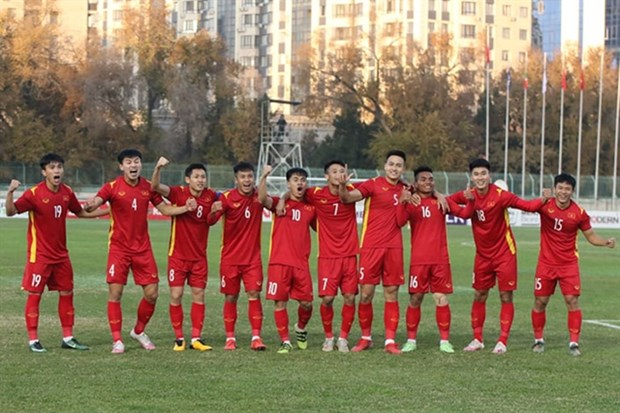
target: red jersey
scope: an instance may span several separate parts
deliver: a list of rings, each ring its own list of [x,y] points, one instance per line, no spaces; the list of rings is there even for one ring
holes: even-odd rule
[[[400,182],[394,185],[387,181],[386,177],[377,177],[363,182],[357,188],[365,199],[365,204],[361,240],[361,249],[376,248],[397,248],[402,249],[402,235],[400,226],[397,225],[396,218],[396,212],[404,185]]]
[[[586,211],[572,200],[567,208],[562,210],[557,205],[555,199],[551,199],[544,205],[539,208],[538,212],[541,218],[541,234],[539,258],[539,263],[551,266],[567,266],[577,264],[579,256],[577,245],[577,240],[578,230],[586,231],[592,228],[589,216]]]
[[[285,204],[286,212],[284,216],[271,215],[273,220],[271,233],[269,265],[277,264],[281,265],[285,265],[309,271],[309,265],[308,261],[311,249],[310,227],[315,225],[315,208],[307,203],[291,200],[287,200]],[[272,211],[275,212],[275,208],[279,200],[279,197],[273,197]]]
[[[434,197],[421,198],[420,205],[416,206],[412,204],[401,204],[397,209],[397,222],[401,227],[409,220],[411,231],[411,251],[410,256],[412,265],[443,264],[449,264],[449,256],[447,242],[445,215],[438,206],[438,200]]]
[[[318,257],[325,258],[339,258],[353,256],[358,253],[358,239],[355,203],[347,204],[342,203],[338,194],[335,195],[331,193],[328,186],[320,188],[316,187],[306,189],[304,200],[315,207],[317,219]],[[354,185],[349,188],[354,190]]]
[[[206,251],[209,229],[207,222],[207,218],[211,210],[211,206],[217,198],[217,194],[210,188],[204,188],[199,197],[193,197],[188,186],[174,186],[170,188],[170,192],[167,198],[175,206],[184,206],[189,198],[195,198],[197,202],[197,206],[196,210],[172,217],[171,224],[171,230],[168,255],[183,260],[194,261],[202,259],[206,256]]]
[[[29,220],[27,238],[27,244],[28,262],[33,263],[41,262],[48,263],[53,263],[62,261],[68,258],[68,251],[66,245],[66,220],[67,210],[77,214],[83,209],[71,188],[64,184],[60,184],[57,192],[52,192],[44,181],[23,193],[21,197],[13,203],[18,213],[29,212]]]
[[[241,194],[236,188],[222,194],[219,199],[222,203],[222,210],[218,212],[217,217],[224,215],[221,252],[221,263],[228,265],[244,265],[261,264],[261,235],[263,207],[258,198],[256,190],[249,196]]]
[[[149,201],[155,206],[163,202],[163,198],[151,189],[150,181],[140,177],[136,186],[131,186],[125,181],[122,175],[114,180],[104,185],[97,194],[104,202],[109,202],[110,206],[109,248],[129,254],[140,253],[151,249],[147,218]]]
[[[511,207],[530,212],[535,212],[542,204],[542,199],[535,199],[528,201],[522,199],[510,192],[504,190],[490,183],[488,192],[482,196],[477,190],[472,191],[474,196],[472,219],[472,230],[477,254],[483,258],[490,259],[516,254],[517,247],[511,227],[507,208]],[[462,191],[449,196],[450,200],[463,205],[468,202]]]

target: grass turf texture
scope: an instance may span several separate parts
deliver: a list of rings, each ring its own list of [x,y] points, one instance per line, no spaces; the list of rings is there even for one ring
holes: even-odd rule
[[[323,337],[318,298],[309,328],[309,349],[285,355],[275,354],[279,343],[273,320],[272,302],[265,303],[263,336],[268,348],[266,352],[251,352],[246,298],[240,298],[237,328],[238,351],[223,352],[222,299],[218,287],[220,224],[212,228],[209,247],[210,277],[207,289],[207,309],[204,332],[205,342],[214,346],[213,352],[172,352],[173,336],[168,317],[168,290],[164,275],[169,222],[150,222],[152,240],[160,271],[160,299],[147,331],[158,347],[154,352],[145,352],[127,334],[133,325],[141,290],[130,282],[123,297],[124,324],[123,331],[127,350],[124,355],[110,355],[111,342],[106,315],[107,290],[103,273],[106,261],[107,221],[68,221],[68,242],[75,273],[76,337],[92,347],[90,351],[80,352],[60,349],[61,334],[57,314],[57,294],[46,292],[41,303],[40,338],[48,354],[29,353],[23,317],[25,293],[19,291],[25,257],[26,220],[0,219],[0,346],[0,412],[87,411],[91,412],[260,411],[572,411],[613,412],[620,410],[620,330],[584,323],[582,331],[582,358],[572,358],[567,352],[566,310],[560,293],[553,297],[547,312],[546,353],[533,355],[530,319],[534,271],[538,249],[538,229],[515,228],[518,245],[520,285],[515,297],[516,313],[507,355],[497,356],[490,353],[499,332],[499,298],[494,289],[488,302],[485,329],[486,349],[473,355],[459,351],[470,341],[471,271],[474,251],[470,227],[449,227],[449,236],[455,292],[451,297],[453,355],[439,353],[432,297],[424,299],[417,351],[400,357],[382,352],[383,300],[379,290],[375,299],[374,334],[375,348],[359,354],[321,353]],[[593,247],[580,237],[583,294],[581,301],[585,320],[620,320],[619,280],[620,251]],[[401,319],[397,339],[401,344],[405,339],[404,313],[408,296],[405,287],[400,294]],[[189,331],[189,293],[184,298],[186,335]],[[341,299],[336,299],[335,332],[339,331]],[[350,338],[351,346],[360,336],[356,319]],[[289,303],[291,327],[296,319],[296,303]],[[268,225],[264,226],[263,243],[267,252]],[[405,247],[408,252],[409,232],[404,230]],[[310,267],[315,274],[316,262],[313,256]],[[605,237],[614,231],[600,230]]]

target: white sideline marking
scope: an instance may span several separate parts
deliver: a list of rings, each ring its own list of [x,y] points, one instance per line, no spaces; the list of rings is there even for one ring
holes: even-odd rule
[[[588,323],[597,325],[609,328],[614,329],[620,330],[620,326],[612,324],[605,322],[606,321],[615,322],[619,322],[620,320],[584,320],[585,323]]]

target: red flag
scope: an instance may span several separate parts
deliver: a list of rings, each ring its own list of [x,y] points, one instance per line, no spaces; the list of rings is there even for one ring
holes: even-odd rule
[[[529,85],[527,74],[527,72],[524,76],[523,84],[523,88],[526,90],[528,89]]]
[[[562,90],[566,90],[567,89],[566,72],[565,70],[562,70],[561,82],[561,86]]]
[[[585,88],[585,80],[584,73],[583,69],[581,69],[580,76],[579,84],[580,90],[584,90]]]
[[[485,63],[488,64],[490,63],[490,50],[488,45],[485,45]]]

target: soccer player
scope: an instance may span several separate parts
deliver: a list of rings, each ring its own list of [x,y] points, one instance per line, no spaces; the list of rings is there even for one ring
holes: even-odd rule
[[[410,191],[404,192],[397,210],[397,222],[399,226],[404,226],[409,220],[411,232],[411,245],[409,275],[409,290],[410,298],[406,313],[406,322],[408,339],[402,348],[402,352],[411,352],[417,349],[416,339],[418,327],[421,317],[421,306],[425,293],[432,292],[436,307],[435,315],[440,337],[439,349],[443,353],[454,353],[453,346],[449,341],[451,314],[448,297],[453,291],[452,275],[451,271],[447,241],[445,214],[439,206],[439,202],[435,194],[435,183],[432,169],[427,166],[420,166],[414,172],[416,192],[420,197],[420,204],[414,205],[410,200]],[[471,210],[463,209],[448,199],[450,210],[453,215],[466,218],[471,214]]]
[[[391,354],[401,354],[395,342],[395,337],[399,319],[398,294],[399,286],[404,283],[402,234],[396,220],[396,213],[401,194],[406,188],[400,179],[405,167],[406,156],[403,151],[393,150],[387,153],[384,169],[386,175],[367,180],[354,189],[349,190],[346,184],[348,177],[346,173],[341,178],[338,192],[343,203],[353,203],[366,198],[361,243],[359,277],[358,281],[361,286],[360,300],[358,310],[358,316],[362,337],[352,351],[357,352],[369,349],[372,345],[371,329],[373,318],[372,302],[376,287],[382,280],[385,302],[384,316],[385,332],[385,351]]]
[[[474,289],[474,297],[471,313],[471,320],[474,338],[464,349],[467,353],[483,349],[483,328],[486,315],[486,302],[490,290],[497,282],[501,301],[500,320],[500,336],[493,350],[493,354],[504,354],[507,350],[507,344],[514,315],[513,293],[517,288],[517,270],[516,243],[510,225],[507,209],[511,207],[531,212],[536,211],[547,199],[547,190],[543,192],[543,197],[529,201],[524,200],[511,193],[491,183],[490,164],[486,159],[479,158],[471,162],[469,168],[474,188],[473,192],[469,189],[453,194],[448,198],[460,204],[466,204],[469,198],[473,197],[472,230],[476,249],[472,285]]]
[[[555,290],[555,286],[559,283],[568,312],[569,348],[569,353],[574,356],[580,356],[579,340],[582,320],[582,312],[579,305],[579,298],[581,290],[577,236],[580,229],[589,243],[593,245],[614,248],[616,243],[615,238],[604,238],[595,233],[591,226],[589,214],[571,199],[576,182],[573,176],[563,173],[554,177],[554,197],[537,211],[541,218],[541,236],[539,257],[536,271],[534,293],[535,297],[534,306],[531,313],[531,317],[535,340],[533,351],[539,353],[544,351],[544,340],[543,335],[546,319],[546,307]]]
[[[137,149],[125,149],[118,154],[117,158],[122,175],[102,187],[94,198],[88,201],[85,210],[90,211],[97,208],[105,202],[109,203],[110,209],[109,248],[106,275],[108,286],[108,319],[113,341],[112,353],[119,354],[124,353],[125,349],[121,334],[122,318],[121,297],[131,268],[135,283],[143,288],[143,297],[138,307],[136,324],[129,334],[147,350],[154,350],[155,346],[144,330],[154,311],[158,293],[158,274],[148,231],[148,203],[153,204],[163,215],[177,215],[191,210],[191,204],[175,207],[166,204],[160,195],[151,190],[151,183],[140,175],[142,168],[142,155]]]
[[[185,283],[189,285],[192,295],[192,303],[190,311],[191,327],[191,337],[190,348],[201,351],[209,351],[213,347],[206,345],[201,337],[205,315],[205,307],[204,296],[207,283],[208,267],[206,252],[209,229],[208,216],[218,195],[211,189],[206,187],[207,178],[205,165],[198,163],[192,163],[184,171],[186,186],[169,186],[161,183],[161,169],[169,164],[169,160],[160,156],[152,175],[151,188],[177,206],[186,205],[190,200],[196,203],[192,212],[172,217],[168,256],[167,278],[170,291],[169,315],[175,336],[174,351],[184,351],[186,347],[183,330],[183,320],[184,316],[182,301]]]
[[[107,214],[100,211],[88,213],[84,210],[70,187],[62,183],[64,172],[64,159],[55,153],[49,153],[40,158],[40,167],[44,178],[42,182],[24,192],[18,200],[14,201],[14,193],[21,183],[17,180],[11,180],[6,197],[5,205],[7,217],[29,211],[29,220],[27,236],[27,259],[22,281],[22,289],[28,292],[25,308],[25,318],[29,341],[29,347],[32,352],[43,353],[47,351],[40,342],[38,335],[39,310],[41,298],[46,285],[50,291],[59,291],[58,312],[63,335],[61,348],[87,351],[89,347],[79,342],[73,335],[74,318],[73,289],[73,270],[66,244],[66,217],[69,210],[79,217],[92,217]]]
[[[268,275],[267,299],[274,301],[274,316],[276,327],[280,336],[281,343],[278,353],[285,354],[293,350],[289,337],[289,320],[287,306],[290,297],[298,302],[298,320],[295,326],[297,345],[302,350],[307,348],[307,334],[306,326],[311,317],[313,308],[312,303],[313,298],[312,283],[308,261],[311,248],[310,233],[309,227],[315,227],[315,208],[303,202],[303,197],[307,187],[307,172],[301,168],[291,168],[286,173],[287,184],[290,195],[286,203],[286,211],[284,216],[273,216]],[[262,172],[258,189],[258,197],[264,207],[275,212],[279,198],[267,195],[266,179],[273,169],[268,164]]]
[[[358,240],[355,204],[345,204],[340,200],[339,191],[340,178],[346,173],[344,161],[332,160],[324,166],[325,178],[328,184],[323,187],[312,187],[307,189],[304,196],[304,200],[315,207],[317,218],[317,228],[319,252],[318,257],[318,289],[321,300],[320,313],[325,335],[325,339],[322,350],[326,352],[334,351],[334,345],[341,352],[349,352],[348,338],[355,315],[355,297],[358,291],[357,282],[357,266]],[[333,324],[334,314],[333,303],[340,287],[344,302],[341,312],[342,322],[339,336],[336,342],[333,333]],[[283,196],[278,205],[278,213],[285,200]]]
[[[224,296],[223,316],[226,336],[225,349],[231,351],[236,349],[235,326],[237,319],[237,305],[242,280],[248,299],[248,315],[252,336],[250,348],[256,351],[264,351],[266,347],[261,337],[263,313],[260,295],[263,282],[263,273],[261,253],[261,233],[263,206],[260,201],[254,184],[255,178],[253,165],[246,162],[242,162],[234,166],[233,170],[235,175],[236,188],[223,193],[219,200],[214,203],[211,210],[212,220],[215,221],[224,215],[220,267],[220,291]]]

